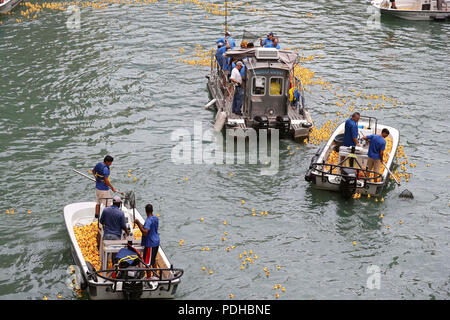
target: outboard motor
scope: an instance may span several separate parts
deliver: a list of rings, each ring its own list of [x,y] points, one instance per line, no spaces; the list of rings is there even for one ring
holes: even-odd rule
[[[345,199],[349,199],[355,194],[357,186],[357,181],[356,170],[354,169],[344,167],[342,168],[341,169],[341,180],[339,188],[342,195]]]
[[[281,134],[281,136],[286,136],[290,131],[290,120],[288,116],[286,115],[282,116],[277,116],[276,119],[276,128],[280,130]]]
[[[143,290],[143,282],[131,281],[125,281],[128,280],[142,279],[145,275],[144,271],[126,270],[121,270],[116,273],[116,279],[125,279],[122,285],[122,291],[126,299],[139,299],[142,294]],[[138,267],[140,261],[139,257],[136,252],[132,251],[127,248],[120,249],[115,258],[115,262],[119,269],[125,269],[134,267]]]
[[[255,116],[253,120],[253,129],[257,130],[262,129],[268,129],[269,127],[269,121],[267,117],[263,115],[264,116]]]

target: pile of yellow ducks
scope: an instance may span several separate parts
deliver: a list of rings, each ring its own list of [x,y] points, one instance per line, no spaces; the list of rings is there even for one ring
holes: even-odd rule
[[[96,270],[101,270],[101,263],[99,253],[97,246],[97,240],[98,227],[97,222],[93,222],[83,226],[73,228],[75,235],[76,239],[81,250],[83,256],[85,260],[93,265]]]
[[[97,222],[93,222],[83,226],[73,228],[76,239],[83,255],[84,259],[92,264],[96,270],[100,270],[101,264],[99,253],[97,246],[97,239],[98,227]],[[137,226],[134,230],[134,239],[142,239],[142,233]]]

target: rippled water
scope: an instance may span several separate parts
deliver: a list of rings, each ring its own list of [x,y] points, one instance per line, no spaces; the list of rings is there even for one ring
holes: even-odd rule
[[[267,15],[235,10],[229,21],[236,36],[246,29],[260,32],[275,31],[284,46],[304,47],[305,56],[322,53],[322,57],[304,64],[319,76],[333,84],[333,91],[313,86],[306,100],[317,125],[335,117],[335,87],[348,94],[350,89],[397,98],[404,104],[366,113],[377,117],[381,122],[398,128],[409,160],[417,163],[412,179],[398,188],[392,182],[384,193],[384,203],[366,199],[344,202],[339,195],[312,189],[303,177],[317,146],[297,144],[287,140],[280,143],[280,172],[274,176],[261,176],[258,167],[249,165],[175,165],[170,158],[173,145],[169,135],[177,128],[193,129],[194,120],[202,120],[204,130],[212,128],[214,114],[202,107],[208,100],[205,78],[209,68],[177,63],[175,58],[192,54],[197,44],[209,49],[222,31],[223,17],[211,15],[191,4],[172,5],[163,0],[150,6],[113,4],[102,10],[87,8],[81,9],[81,30],[73,33],[66,28],[67,13],[47,10],[35,20],[16,23],[14,17],[0,16],[0,159],[2,217],[0,221],[0,295],[2,299],[41,299],[44,295],[54,299],[59,292],[67,300],[75,297],[65,283],[67,268],[72,262],[68,237],[63,222],[62,211],[65,204],[94,199],[94,191],[87,180],[71,172],[71,166],[86,171],[108,153],[115,157],[111,182],[121,190],[136,189],[140,212],[146,202],[151,201],[160,215],[160,232],[163,247],[175,266],[186,270],[176,298],[205,299],[226,299],[231,292],[238,299],[274,299],[273,285],[279,283],[287,288],[280,299],[448,299],[450,292],[449,253],[449,115],[449,23],[380,20],[380,28],[367,28],[369,2],[317,1],[249,1],[249,7],[262,8]],[[366,288],[367,268],[371,263],[381,268],[381,288],[370,290]],[[241,272],[238,254],[251,248],[258,256],[258,261]],[[414,193],[415,200],[401,202],[397,196],[406,187]],[[251,215],[251,208],[270,211],[265,217]],[[131,167],[138,178],[135,184],[126,175]],[[213,276],[201,271],[202,266],[213,269]],[[5,209],[15,209],[15,215],[5,215]],[[224,231],[229,232],[224,245],[221,240]],[[268,267],[271,274],[267,279],[263,267]],[[294,154],[291,158],[286,146],[291,146]],[[228,254],[224,247],[236,245]],[[206,246],[212,249],[208,252],[199,250]],[[309,47],[322,44],[320,50]],[[184,238],[184,246],[177,245]]]

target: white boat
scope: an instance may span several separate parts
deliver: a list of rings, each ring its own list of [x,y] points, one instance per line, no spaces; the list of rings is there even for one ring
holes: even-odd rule
[[[22,0],[3,0],[3,2],[0,1],[0,13],[6,14],[7,13],[13,10]]]
[[[389,16],[396,17],[408,20],[444,20],[450,18],[450,0],[396,0],[395,2],[397,9],[392,9],[390,0],[375,0],[371,2],[373,7],[375,7],[379,11],[382,16]]]
[[[347,198],[356,194],[367,195],[380,195],[385,185],[389,180],[389,172],[382,164],[380,172],[376,172],[367,170],[368,150],[369,143],[363,139],[363,136],[374,134],[381,134],[382,129],[386,128],[391,133],[385,138],[386,145],[384,162],[388,168],[392,167],[396,154],[399,143],[399,131],[392,127],[384,125],[378,124],[376,119],[372,117],[361,117],[358,123],[358,141],[362,147],[346,147],[342,145],[345,128],[345,122],[339,125],[331,136],[327,143],[319,149],[313,157],[308,171],[305,177],[306,181],[312,182],[314,188],[340,192]],[[350,161],[351,165],[347,165]]]
[[[131,231],[128,239],[118,240],[103,240],[101,224],[97,229],[98,220],[94,217],[96,202],[85,202],[69,204],[64,209],[64,219],[71,243],[71,249],[73,258],[78,270],[77,276],[81,289],[87,291],[91,299],[97,300],[114,299],[138,299],[173,298],[177,290],[183,270],[174,268],[160,246],[156,258],[156,268],[150,268],[144,264],[141,257],[136,260],[136,264],[126,267],[113,262],[113,257],[123,248],[127,249],[134,248],[142,255],[143,248],[140,244],[138,229],[133,229],[133,216],[143,224],[145,219],[125,200],[121,208],[125,215],[128,229]],[[83,238],[78,231],[82,228],[93,230],[88,239]],[[86,252],[95,252],[93,256]],[[100,216],[104,208],[102,204]],[[83,256],[83,251],[88,256]],[[97,269],[93,266],[97,264]]]

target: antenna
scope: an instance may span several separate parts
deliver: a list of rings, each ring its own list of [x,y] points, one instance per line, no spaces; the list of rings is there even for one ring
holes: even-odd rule
[[[228,14],[227,5],[227,1],[224,1],[225,7],[225,37],[228,30],[227,18]]]

